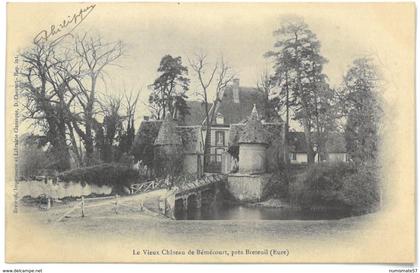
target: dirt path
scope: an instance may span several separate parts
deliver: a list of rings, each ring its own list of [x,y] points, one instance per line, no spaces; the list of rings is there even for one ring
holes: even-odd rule
[[[118,199],[113,196],[102,198],[95,198],[85,199],[84,212],[85,217],[90,216],[98,216],[102,217],[107,216],[111,217],[115,214],[129,214],[133,213],[151,216],[160,217],[158,214],[159,208],[159,200],[167,195],[167,190],[162,189],[141,194],[118,197]],[[64,221],[69,218],[74,218],[81,217],[81,211],[80,200],[77,200],[63,204],[57,203],[48,210],[42,209],[38,207],[26,206],[21,206],[19,214],[28,215],[32,218],[38,219],[46,223],[56,222],[57,220]],[[117,212],[115,209],[115,202],[118,201]]]

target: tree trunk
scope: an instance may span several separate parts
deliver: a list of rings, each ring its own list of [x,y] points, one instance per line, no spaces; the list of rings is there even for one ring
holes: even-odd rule
[[[289,97],[288,78],[288,74],[286,70],[286,72],[286,96],[286,118],[284,136],[284,161],[287,165],[290,164],[289,149],[288,145],[289,145],[288,139],[289,133]]]
[[[308,110],[307,104],[305,101],[305,97],[304,97],[302,84],[301,77],[301,72],[298,61],[296,63],[295,68],[297,72],[297,81],[299,93],[300,98],[301,96],[302,103],[302,107],[304,112],[303,123],[305,136],[307,147],[307,152],[308,164],[310,164],[314,163],[314,159],[315,155],[313,149],[313,144],[311,139],[310,123],[309,125],[310,120],[310,116]],[[295,46],[296,58],[299,59],[298,57],[297,40],[297,35],[295,32]]]
[[[46,116],[48,127],[47,138],[52,146],[51,150],[53,158],[53,167],[60,172],[66,170],[70,168],[70,155],[66,141],[66,129],[64,121],[62,115],[60,115],[45,101],[43,105]]]
[[[65,170],[70,169],[70,155],[68,146],[66,142],[66,127],[64,123],[63,123],[59,125],[60,129],[60,135],[58,141],[60,149],[63,152],[60,152],[59,168],[60,172]]]
[[[85,121],[87,122],[86,127],[86,137],[84,140],[85,147],[86,153],[86,165],[88,166],[93,164],[93,157],[94,149],[93,144],[92,127],[89,121]]]
[[[304,130],[307,147],[307,150],[308,164],[312,164],[314,163],[315,153],[313,149],[313,145],[311,135],[309,123],[308,117],[307,119],[305,116],[304,121]]]
[[[204,92],[205,105],[206,119],[206,132],[204,142],[204,148],[203,167],[204,171],[207,171],[209,162],[210,160],[209,156],[211,151],[210,149],[211,133],[211,122],[209,119],[208,101],[207,96],[207,92],[205,89]]]
[[[54,159],[53,160],[54,167],[58,172],[64,171],[70,169],[70,154],[66,142],[65,127],[59,124],[54,124],[56,125],[51,125],[50,129],[55,128],[50,134],[50,142],[52,146],[51,151]]]
[[[204,169],[207,173],[209,170],[209,164],[211,160],[211,123],[208,124],[210,125],[206,125],[205,143],[204,148]]]
[[[82,156],[80,153],[76,140],[73,129],[73,127],[69,121],[67,124],[67,126],[69,131],[70,139],[72,144],[71,146],[72,150],[75,155],[76,159],[76,163],[78,167],[82,166]]]
[[[91,82],[92,80],[89,99],[85,111],[85,136],[84,141],[86,153],[86,165],[88,166],[93,164],[94,142],[92,129],[93,131],[93,109],[95,98],[96,81],[96,77],[92,75]]]
[[[204,157],[204,161],[207,165],[203,165],[208,167],[208,164],[211,160],[211,128],[212,122],[214,119],[215,114],[217,106],[219,101],[217,97],[213,103],[213,105],[211,113],[208,118],[206,123],[206,127],[205,146]],[[207,156],[207,160],[206,158]]]

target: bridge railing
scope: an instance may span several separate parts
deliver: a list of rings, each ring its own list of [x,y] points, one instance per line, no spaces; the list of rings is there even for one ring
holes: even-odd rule
[[[179,192],[190,190],[196,188],[205,186],[210,184],[219,182],[225,178],[225,176],[221,174],[213,174],[209,175],[206,175],[201,178],[194,180],[193,180],[188,183],[181,185]]]
[[[156,179],[158,180],[153,180],[140,183],[133,184],[130,186],[130,190],[131,194],[135,194],[147,192],[157,189],[167,188],[174,185],[179,183],[171,183],[166,179]],[[212,174],[210,175],[206,175],[201,178],[194,180],[187,181],[183,183],[178,185],[181,190],[185,190],[198,187],[213,183],[216,183],[222,180],[225,176],[221,174]]]
[[[167,186],[166,183],[166,179],[161,179],[159,180],[153,180],[140,183],[133,184],[130,186],[130,190],[131,194],[135,194],[143,192],[148,192],[157,189],[163,188]]]

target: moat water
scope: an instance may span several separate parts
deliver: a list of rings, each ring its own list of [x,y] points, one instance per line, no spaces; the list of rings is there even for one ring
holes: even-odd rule
[[[345,218],[352,216],[349,211],[339,210],[312,210],[296,208],[279,208],[257,207],[252,207],[245,205],[226,203],[222,203],[217,206],[197,208],[190,208],[186,211],[182,210],[177,210],[175,216],[177,220],[328,220]]]

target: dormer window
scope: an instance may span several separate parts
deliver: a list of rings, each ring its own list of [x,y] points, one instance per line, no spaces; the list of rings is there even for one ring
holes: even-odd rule
[[[216,124],[224,124],[224,118],[222,114],[218,113],[217,112],[216,119]]]

